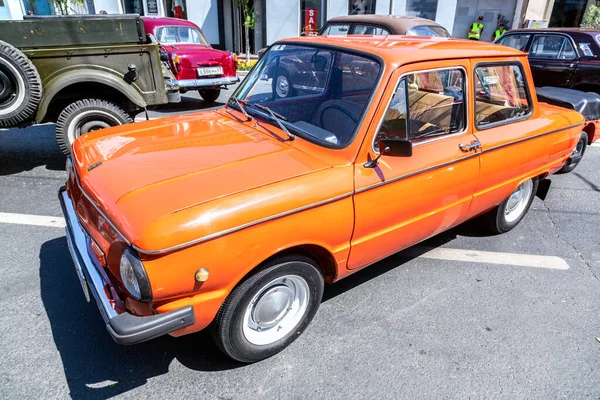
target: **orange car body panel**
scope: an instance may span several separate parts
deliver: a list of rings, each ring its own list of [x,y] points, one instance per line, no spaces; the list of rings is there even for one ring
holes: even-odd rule
[[[130,245],[139,252],[151,284],[153,301],[149,304],[125,298],[126,309],[135,314],[163,313],[192,304],[197,323],[171,334],[176,336],[201,330],[210,324],[227,295],[248,274],[264,261],[288,249],[318,249],[322,264],[328,264],[326,280],[335,281],[400,250],[450,228],[499,204],[525,179],[550,175],[562,166],[575,147],[584,120],[581,114],[537,102],[525,54],[503,46],[449,39],[359,36],[355,38],[323,37],[300,38],[292,41],[336,46],[370,52],[385,61],[382,77],[353,141],[344,149],[332,150],[303,140],[285,141],[286,134],[276,126],[255,121],[243,122],[243,115],[232,108],[173,117],[107,129],[80,137],[72,147],[76,176],[68,182],[68,191],[81,222],[107,256],[109,275],[119,285],[119,260],[123,247]],[[467,123],[464,132],[414,145],[412,157],[382,157],[377,168],[366,168],[363,164],[374,157],[373,140],[399,78],[405,73],[445,67],[463,67],[467,75]],[[474,124],[473,69],[478,62],[517,61],[523,65],[533,105],[532,113],[522,120],[480,131]],[[464,154],[457,145],[480,140],[482,150]],[[193,278],[200,267],[210,270],[209,279],[201,284]]]

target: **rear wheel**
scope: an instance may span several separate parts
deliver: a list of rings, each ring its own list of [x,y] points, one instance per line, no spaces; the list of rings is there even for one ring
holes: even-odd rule
[[[27,57],[20,51],[13,46],[0,40],[0,127],[7,127],[16,126],[22,123],[32,120],[36,112],[41,99],[42,89],[41,81],[38,73],[35,67]]]
[[[506,200],[483,216],[487,223],[490,230],[495,233],[505,233],[516,227],[523,218],[533,202],[538,186],[538,178],[533,178],[521,183]]]
[[[211,103],[216,101],[220,95],[220,89],[201,89],[203,90],[199,90],[199,93],[203,100],[204,100]]]
[[[238,361],[247,363],[254,362],[267,358],[281,351],[293,342],[308,326],[320,305],[324,288],[323,278],[316,264],[310,258],[300,256],[278,258],[268,264],[233,290],[222,305],[212,325],[213,336],[219,348],[230,357]]]
[[[588,137],[586,132],[582,132],[579,139],[575,149],[574,149],[573,153],[562,168],[557,172],[562,173],[568,173],[574,170],[581,160],[586,150],[588,142]]]
[[[94,99],[83,99],[75,102],[66,107],[60,114],[56,123],[56,135],[58,143],[63,153],[70,154],[72,145],[76,138],[87,133],[106,128],[134,122],[131,116],[118,106],[106,100]]]

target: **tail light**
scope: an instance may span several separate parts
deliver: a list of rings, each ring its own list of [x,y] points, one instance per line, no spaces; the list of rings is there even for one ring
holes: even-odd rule
[[[181,65],[180,57],[176,54],[172,54],[172,60],[175,70],[176,73],[179,73],[180,69],[180,63]]]
[[[238,67],[238,58],[237,54],[233,53],[231,53],[231,57],[234,71],[237,71]]]

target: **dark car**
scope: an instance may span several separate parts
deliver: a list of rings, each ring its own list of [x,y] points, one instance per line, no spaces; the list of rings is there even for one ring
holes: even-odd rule
[[[450,37],[449,32],[442,26],[434,21],[418,17],[389,15],[355,15],[335,17],[327,21],[323,28],[319,31],[319,35],[348,35],[352,34],[381,35],[397,35]]]
[[[545,29],[523,29],[511,30],[494,42],[527,52],[535,84],[537,87],[550,86],[570,88],[586,92],[594,92],[600,94],[600,29],[562,28],[549,28]]]

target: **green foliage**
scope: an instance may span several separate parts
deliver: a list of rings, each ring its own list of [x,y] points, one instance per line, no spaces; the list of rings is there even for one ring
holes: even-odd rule
[[[600,28],[600,7],[594,5],[590,5],[583,16],[583,20],[581,26],[583,28]]]
[[[55,7],[56,12],[61,14],[63,15],[67,15],[70,9],[71,10],[72,10],[71,5],[79,5],[81,6],[85,4],[83,0],[52,0],[53,3]]]
[[[243,14],[244,26],[250,29],[254,29],[256,24],[256,14],[253,9],[253,8],[249,7],[249,0],[234,0],[235,5],[241,8]]]

